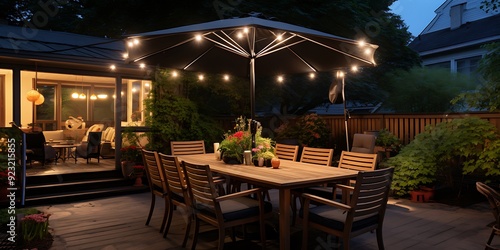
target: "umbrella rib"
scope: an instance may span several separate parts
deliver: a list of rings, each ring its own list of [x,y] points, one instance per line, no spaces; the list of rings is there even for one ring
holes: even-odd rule
[[[304,40],[300,40],[302,41],[298,41],[291,44],[286,45],[282,47],[277,48],[273,50],[270,50],[271,48],[264,52],[263,51],[259,52],[258,57],[266,56],[266,55],[274,53],[283,49],[285,49],[301,43],[306,41]],[[273,48],[276,47],[278,44],[275,46],[273,46]]]
[[[229,42],[227,41],[221,37],[220,38],[227,43],[232,46],[243,54],[247,56],[247,57],[250,56],[249,52],[248,52],[237,42],[233,39],[225,32],[221,30],[221,33],[225,35],[228,39],[228,40],[232,42]],[[214,33],[215,35],[219,36],[218,34]]]
[[[133,60],[133,62],[137,62],[142,60],[146,58],[169,50],[194,40],[194,38],[192,38],[178,43],[167,48],[166,48],[156,51],[155,52],[144,55]]]
[[[225,44],[209,37],[205,36],[205,39],[217,45],[218,45],[218,47],[226,50],[235,54],[241,55],[245,57],[248,57],[249,55],[246,51],[239,48],[233,44],[216,33],[211,32],[213,34],[219,38],[224,42],[227,44]]]
[[[297,36],[298,36],[304,39],[313,43],[315,43],[328,49],[335,51],[344,55],[358,60],[366,63],[374,65],[374,63],[370,61],[357,56],[355,56],[337,49],[329,46],[325,44],[319,42],[297,34]]]
[[[264,56],[268,54],[273,53],[280,50],[281,49],[273,50],[273,49],[281,44],[282,44],[296,36],[297,35],[293,35],[280,42],[273,44],[278,39],[276,38],[271,42],[268,44],[261,50],[257,53],[257,57]]]
[[[184,67],[183,68],[184,70],[188,70],[186,69],[188,68],[193,64],[196,62],[202,57],[214,48],[212,47],[210,48],[196,58],[189,63]]]
[[[286,48],[298,58],[307,66],[312,70],[315,72],[317,72],[317,69],[315,68],[299,55],[294,51],[290,48]]]

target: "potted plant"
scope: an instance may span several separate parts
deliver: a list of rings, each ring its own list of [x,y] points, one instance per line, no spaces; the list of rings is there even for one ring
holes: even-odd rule
[[[378,133],[375,143],[375,153],[382,152],[384,152],[386,158],[389,158],[392,151],[398,152],[399,151],[401,147],[401,143],[400,139],[389,131],[389,130],[385,128],[381,130]]]
[[[142,161],[142,157],[141,153],[140,148],[134,145],[131,145],[123,147],[120,149],[121,155],[121,161],[122,173],[124,177],[125,178],[129,178],[131,173],[133,172],[133,166],[138,165],[137,163],[141,163]]]
[[[259,137],[256,141],[256,147],[252,149],[254,162],[254,165],[258,166],[262,166],[264,165],[267,167],[271,167],[271,161],[275,156],[275,148],[274,148],[272,140],[269,138],[265,138]]]
[[[243,163],[243,151],[251,148],[252,140],[250,132],[246,131],[237,131],[237,132],[225,135],[225,139],[221,142],[218,149],[221,153],[221,157],[225,163],[232,164],[239,164]]]

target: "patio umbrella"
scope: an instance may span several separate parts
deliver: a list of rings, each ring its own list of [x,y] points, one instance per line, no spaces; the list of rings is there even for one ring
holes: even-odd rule
[[[371,44],[352,40],[295,25],[253,17],[246,17],[220,20],[168,29],[131,35],[126,38],[127,48],[127,62],[191,71],[233,75],[245,77],[249,77],[250,84],[251,118],[255,116],[255,75],[263,76],[334,71],[336,69],[354,66],[358,67],[375,66],[374,53],[378,46]]]

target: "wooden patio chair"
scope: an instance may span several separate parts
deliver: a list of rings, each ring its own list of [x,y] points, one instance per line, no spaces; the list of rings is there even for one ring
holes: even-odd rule
[[[300,162],[320,165],[331,166],[333,154],[333,149],[320,148],[304,147],[301,155]]]
[[[204,221],[218,228],[219,233],[218,248],[220,250],[224,248],[225,230],[228,228],[253,222],[260,222],[260,236],[262,247],[265,248],[265,228],[264,219],[266,214],[272,212],[272,206],[269,202],[264,202],[262,196],[262,190],[258,188],[243,191],[222,196],[218,195],[209,165],[202,165],[194,164],[183,161],[182,164],[186,177],[189,194],[192,200],[192,204],[195,215],[195,230],[193,238],[192,249],[195,249],[200,226],[200,221]],[[250,195],[255,195],[257,199],[250,198]],[[233,242],[235,240],[234,233],[232,235]]]
[[[203,140],[198,140],[196,141],[171,141],[171,151],[173,156],[187,155],[196,154],[204,154],[206,153],[205,149],[205,145]],[[226,178],[222,176],[218,175],[214,175],[214,182],[218,184],[218,190],[222,196],[226,191],[224,185],[226,182]]]
[[[338,188],[345,189],[353,193],[352,198],[349,203],[342,203],[305,193],[302,196],[304,200],[304,206],[301,215],[303,219],[303,230],[302,249],[307,249],[310,228],[318,229],[334,236],[342,238],[343,248],[345,250],[349,249],[349,242],[351,238],[370,231],[376,230],[378,249],[384,249],[382,229],[393,172],[393,168],[370,171],[362,171],[358,173],[355,186],[337,185]],[[311,201],[322,205],[310,207]]]
[[[490,250],[499,249],[492,246],[492,242],[495,235],[500,236],[500,194],[495,190],[489,186],[481,182],[476,182],[476,187],[479,192],[485,196],[488,200],[494,216],[495,220],[492,230],[485,247],[486,250]]]
[[[304,147],[301,155],[300,162],[314,164],[318,165],[331,166],[333,154],[333,149],[320,148]],[[297,199],[301,200],[300,199],[301,194],[306,191],[304,189],[297,189],[292,191],[291,203],[292,211],[292,225],[296,225],[295,224],[297,213]]]
[[[160,153],[158,153],[160,165],[160,168],[163,172],[166,180],[167,186],[167,193],[166,199],[168,199],[168,207],[165,208],[168,210],[167,222],[164,230],[163,237],[166,238],[171,224],[173,214],[174,206],[183,207],[187,215],[187,224],[185,234],[182,245],[182,247],[185,247],[187,242],[192,221],[192,213],[190,204],[190,200],[187,189],[187,185],[185,180],[185,176],[179,162],[177,157]]]
[[[205,149],[205,145],[203,140],[199,140],[197,141],[171,141],[170,146],[171,144],[171,152],[173,156],[185,155],[192,154],[204,154],[206,153]]]
[[[281,159],[285,160],[296,161],[298,154],[299,146],[297,145],[293,145],[283,144],[277,143],[275,149],[275,153],[278,158]]]
[[[157,152],[149,151],[142,149],[142,155],[144,164],[152,198],[151,199],[150,209],[147,220],[145,224],[149,225],[155,206],[156,196],[164,199],[165,205],[165,209],[160,229],[160,233],[163,232],[168,215],[168,200],[166,197],[168,194],[166,183],[163,171],[160,170],[159,162],[159,158]]]
[[[353,137],[353,142],[351,150],[351,152],[365,153],[372,154],[374,153],[374,151],[376,139],[375,135],[369,134],[363,134],[355,133]]]

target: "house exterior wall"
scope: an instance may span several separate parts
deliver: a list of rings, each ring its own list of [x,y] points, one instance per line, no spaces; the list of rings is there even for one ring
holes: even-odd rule
[[[480,8],[482,0],[447,0],[437,9],[435,10],[436,16],[427,26],[421,33],[422,34],[430,33],[436,31],[448,28],[450,28],[451,22],[450,10],[454,5],[464,4],[464,7],[462,15],[462,24],[469,22],[475,21],[480,19],[492,16],[496,13],[493,12],[487,13]]]

